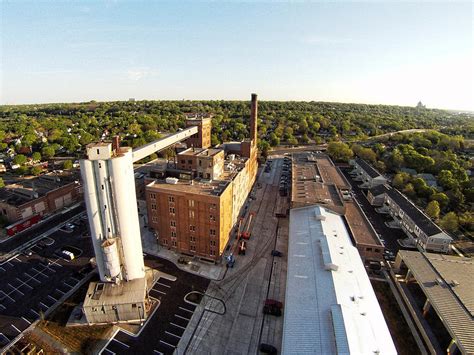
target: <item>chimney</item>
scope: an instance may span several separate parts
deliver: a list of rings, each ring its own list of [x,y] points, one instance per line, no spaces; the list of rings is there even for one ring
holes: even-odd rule
[[[253,93],[251,95],[251,107],[250,128],[250,137],[253,145],[256,145],[257,141],[257,113],[258,109],[257,98],[257,94]]]
[[[120,137],[117,135],[112,138],[112,151],[116,153],[118,153],[120,146]]]

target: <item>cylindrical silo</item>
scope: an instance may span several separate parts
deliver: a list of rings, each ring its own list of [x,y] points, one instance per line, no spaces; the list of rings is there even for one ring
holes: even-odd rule
[[[104,263],[102,255],[102,249],[101,247],[103,239],[102,232],[102,226],[100,213],[97,196],[97,191],[94,171],[93,166],[93,161],[89,160],[80,160],[80,167],[83,184],[84,198],[86,205],[92,241],[96,258],[96,261],[100,277],[102,281],[106,281],[104,270]]]
[[[100,210],[102,217],[104,239],[111,238],[116,234],[114,228],[113,219],[113,207],[109,181],[109,173],[110,175],[108,164],[107,164],[109,160],[98,160],[94,162],[96,169],[95,168],[96,173],[97,189],[99,194],[100,206]]]
[[[115,239],[108,239],[102,243],[102,247],[104,259],[105,277],[111,280],[119,277],[121,270],[120,263],[120,259]]]
[[[113,191],[114,205],[117,218],[118,228],[118,235],[121,241],[124,271],[124,279],[131,280],[145,277],[145,272],[138,214],[132,156],[132,149],[129,147],[122,147],[116,157],[110,160],[109,172]]]

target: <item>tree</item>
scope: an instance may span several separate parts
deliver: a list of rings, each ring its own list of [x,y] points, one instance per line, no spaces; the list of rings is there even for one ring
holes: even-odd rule
[[[416,195],[416,193],[414,187],[411,183],[407,183],[409,184],[406,184],[402,191],[403,191],[404,194],[411,198],[415,197]]]
[[[452,189],[458,186],[458,182],[455,179],[451,171],[447,170],[442,170],[438,175],[438,180],[442,187],[443,186],[446,190]]]
[[[73,162],[70,160],[65,160],[63,163],[63,168],[66,170],[72,169],[73,165]]]
[[[26,163],[27,159],[25,155],[21,154],[19,154],[15,156],[13,160],[14,164],[22,165]]]
[[[33,166],[32,168],[31,166],[30,172],[32,175],[36,176],[40,175],[43,169],[39,166]]]
[[[457,231],[459,227],[459,223],[458,218],[454,212],[449,212],[442,218],[440,222],[440,226],[447,231],[453,233]]]
[[[34,152],[32,155],[32,160],[36,162],[42,161],[41,160],[41,154],[38,152]]]
[[[395,175],[392,181],[392,185],[397,188],[402,188],[409,180],[410,182],[411,177],[408,173],[402,172]]]
[[[268,152],[270,148],[270,144],[266,141],[264,140],[260,140],[258,144],[258,147],[260,151],[262,156],[266,158],[268,156]]]
[[[334,160],[339,161],[343,161],[347,162],[350,158],[352,158],[354,153],[353,152],[349,147],[348,145],[342,142],[331,142],[328,144],[327,151],[328,155]]]
[[[6,187],[5,186],[5,184],[3,178],[0,177],[0,188]]]
[[[47,159],[53,158],[55,154],[55,150],[53,146],[46,146],[42,148],[41,152],[42,156],[43,156]]]
[[[434,200],[434,201],[429,202],[425,210],[426,213],[430,218],[435,219],[439,218],[440,211],[440,207],[438,201]]]
[[[430,197],[432,201],[436,201],[438,202],[441,209],[443,209],[447,207],[449,203],[449,199],[447,195],[445,193],[439,192],[432,194],[431,197]]]

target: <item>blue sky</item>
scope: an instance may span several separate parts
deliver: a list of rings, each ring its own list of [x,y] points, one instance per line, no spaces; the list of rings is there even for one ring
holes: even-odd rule
[[[420,100],[429,107],[474,110],[473,81],[473,6],[471,2],[364,2],[220,2],[96,1],[0,1],[1,77],[0,103],[76,102],[94,100],[155,99],[248,99],[251,92],[257,92],[262,100],[305,100],[414,105]]]

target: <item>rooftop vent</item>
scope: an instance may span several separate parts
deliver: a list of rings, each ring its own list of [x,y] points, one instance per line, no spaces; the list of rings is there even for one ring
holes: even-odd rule
[[[178,178],[168,177],[167,177],[165,181],[166,181],[167,184],[177,184],[179,180]]]

